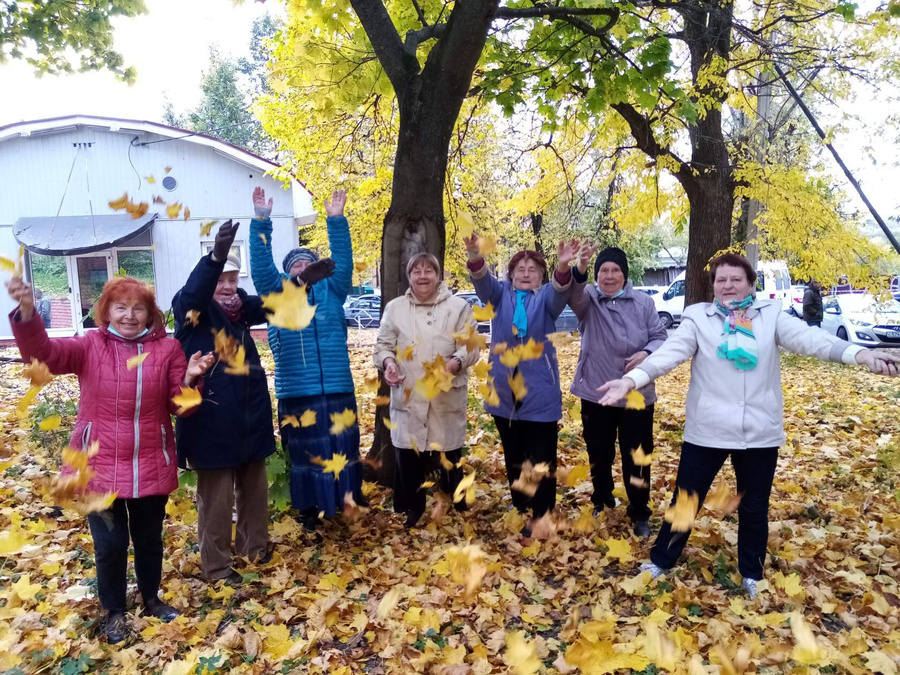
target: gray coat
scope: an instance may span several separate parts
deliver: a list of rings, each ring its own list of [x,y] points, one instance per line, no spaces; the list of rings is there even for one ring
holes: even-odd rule
[[[640,350],[653,353],[666,341],[667,333],[659,319],[653,300],[647,294],[633,289],[631,282],[627,282],[622,295],[614,299],[607,298],[594,284],[574,283],[569,304],[580,320],[579,328],[582,338],[579,359],[571,390],[575,396],[596,402],[600,396],[596,389],[608,381],[623,377],[626,359]],[[640,390],[648,406],[656,401],[655,386],[651,382]],[[619,403],[621,408],[625,405],[624,400]]]

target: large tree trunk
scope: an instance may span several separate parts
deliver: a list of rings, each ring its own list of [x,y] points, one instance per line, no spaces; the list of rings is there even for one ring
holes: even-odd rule
[[[712,297],[712,289],[706,265],[720,251],[730,245],[731,226],[734,200],[733,189],[728,178],[718,179],[712,174],[708,174],[686,189],[690,205],[688,258],[685,276],[686,284],[685,306],[699,302],[709,301]]]

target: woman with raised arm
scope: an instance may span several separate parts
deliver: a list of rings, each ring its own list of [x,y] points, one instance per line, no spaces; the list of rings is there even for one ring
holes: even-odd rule
[[[426,509],[426,490],[421,486],[427,474],[434,472],[440,476],[440,488],[451,496],[462,477],[462,470],[458,467],[466,437],[467,369],[478,360],[479,350],[458,345],[454,335],[464,333],[472,324],[472,309],[464,299],[453,295],[442,281],[439,260],[431,254],[420,253],[411,257],[407,265],[409,288],[405,294],[388,303],[381,320],[374,352],[375,366],[384,371],[385,380],[391,388],[390,418],[392,423],[391,437],[395,450],[393,499],[395,512],[406,515],[406,528],[414,528]],[[425,380],[428,367],[441,366],[448,375],[447,390],[427,391],[416,383]],[[454,504],[459,511],[466,508],[465,500]],[[401,356],[411,348],[410,359]]]
[[[194,409],[183,411],[172,400],[185,387],[199,386],[214,357],[197,351],[187,360],[179,342],[166,336],[166,326],[152,288],[127,276],[108,281],[95,305],[95,320],[99,328],[79,337],[49,339],[40,316],[35,311],[31,287],[16,276],[7,284],[10,296],[19,305],[9,316],[15,339],[24,360],[36,359],[46,364],[52,374],[77,374],[80,388],[78,411],[70,443],[72,448],[92,453],[86,462],[93,475],[86,488],[93,493],[118,493],[110,509],[87,516],[93,540],[99,600],[106,613],[101,629],[110,643],[122,642],[127,636],[126,602],[129,535],[134,549],[136,578],[146,614],[170,622],[180,612],[158,599],[163,559],[163,527],[167,498],[178,486],[175,442],[170,414],[191,414]]]
[[[348,222],[344,215],[346,192],[338,190],[324,204],[328,218],[326,222],[332,258],[321,259],[310,248],[295,248],[284,257],[281,272],[274,264],[272,252],[272,198],[267,199],[263,188],[257,187],[253,194],[255,218],[251,220],[249,243],[252,280],[258,294],[263,295],[281,292],[285,281],[307,286],[309,304],[316,307],[314,317],[306,328],[300,331],[269,325],[268,334],[275,365],[275,387],[283,447],[291,458],[290,489],[292,502],[305,529],[314,533],[320,523],[319,512],[330,518],[343,508],[346,493],[350,493],[357,504],[364,504],[359,448],[360,436],[356,415],[357,407],[347,345],[347,327],[342,304],[351,290],[353,267],[352,247]],[[323,462],[342,454],[349,462],[337,476],[323,471]],[[332,434],[333,416],[344,415],[345,411],[352,412],[353,422],[339,424],[340,432]]]
[[[581,245],[576,240],[558,244],[558,265],[548,285],[544,283],[547,265],[542,255],[532,250],[518,251],[508,263],[509,280],[500,282],[491,274],[481,253],[481,241],[476,232],[469,238],[465,239],[470,273],[479,300],[493,306],[491,368],[490,373],[496,392],[496,401],[485,400],[485,408],[494,418],[503,448],[513,507],[524,513],[530,508],[536,521],[555,507],[558,423],[562,415],[562,400],[556,350],[546,336],[556,331],[555,322],[565,307],[572,284],[571,263],[576,260]],[[525,461],[533,466],[545,465],[546,470],[538,471],[539,482],[532,496],[512,486],[519,480]],[[531,523],[521,530],[525,537],[531,537]]]
[[[738,493],[742,495],[738,509],[738,558],[743,587],[753,599],[763,574],[768,535],[768,506],[780,447],[785,441],[779,347],[802,355],[848,364],[866,365],[877,374],[897,376],[899,356],[852,345],[783,312],[780,301],[758,300],[754,295],[756,272],[745,257],[729,253],[713,259],[709,265],[715,301],[695,304],[685,309],[680,326],[662,346],[622,378],[609,381],[600,387],[600,405],[615,405],[633,389],[643,387],[692,358],[690,385],[687,398],[684,438],[672,504],[681,499],[696,514],[724,462],[730,457],[736,476]],[[664,522],[651,552],[651,563],[641,566],[655,578],[673,567],[684,549],[690,532],[673,532],[670,522]]]
[[[641,389],[645,404],[643,409],[626,409],[624,400],[613,406],[598,406],[596,392],[604,382],[619,378],[636,367],[665,342],[666,332],[659,319],[653,301],[648,295],[634,290],[628,278],[628,260],[623,250],[610,246],[599,253],[593,267],[594,283],[588,284],[588,267],[597,248],[585,243],[581,249],[569,303],[580,321],[581,347],[571,392],[580,398],[584,437],[590,461],[595,511],[616,506],[612,469],[618,438],[624,485],[628,501],[627,513],[638,537],[650,536],[649,519],[650,465],[635,462],[633,456],[639,449],[646,454],[653,453],[653,422],[656,393],[652,383]]]

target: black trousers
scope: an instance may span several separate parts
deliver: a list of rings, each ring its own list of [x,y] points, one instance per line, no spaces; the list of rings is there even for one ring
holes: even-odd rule
[[[635,466],[631,452],[639,447],[648,455],[654,450],[653,427],[654,405],[648,405],[642,410],[627,409],[622,407],[604,406],[582,398],[581,405],[584,438],[589,456],[593,488],[592,500],[595,507],[601,508],[611,499],[614,486],[612,469],[616,454],[616,439],[619,444],[624,485],[628,499],[627,513],[633,521],[650,519],[651,511],[649,507],[650,466]],[[646,487],[635,485],[630,481],[632,477],[641,481]]]
[[[442,452],[417,452],[411,449],[395,448],[394,483],[393,499],[395,513],[424,513],[426,505],[426,490],[420,487],[429,474],[438,474],[441,490],[452,496],[463,475],[462,469],[455,466],[461,461],[462,449]],[[455,467],[449,471],[441,466],[440,457],[441,453]]]
[[[116,499],[109,510],[88,515],[88,520],[94,544],[99,599],[103,608],[108,611],[125,611],[127,586],[126,578],[129,543],[129,531],[134,550],[134,564],[138,587],[144,603],[157,599],[160,586],[163,556],[162,529],[168,495],[157,495],[133,499]]]
[[[739,570],[744,578],[762,580],[768,535],[768,516],[769,500],[778,458],[778,447],[738,450],[730,450],[705,447],[684,442],[676,480],[676,493],[673,498],[673,505],[679,489],[697,493],[701,507],[716,476],[726,460],[730,455],[736,477],[737,491],[743,495],[738,508],[738,550]],[[689,532],[671,532],[670,524],[664,522],[651,552],[651,561],[661,568],[670,569],[678,560],[688,540]]]
[[[534,518],[539,518],[554,508],[556,499],[556,478],[558,430],[558,422],[541,422],[512,420],[494,415],[493,417],[501,439],[508,479],[510,486],[519,478],[522,465],[526,460],[535,465],[546,461],[550,468],[550,475],[542,480],[533,497],[511,489],[512,502],[517,509],[524,512],[531,506]]]

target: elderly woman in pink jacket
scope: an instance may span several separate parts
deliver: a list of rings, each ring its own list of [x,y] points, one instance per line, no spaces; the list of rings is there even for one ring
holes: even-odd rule
[[[672,505],[680,498],[689,502],[689,509],[698,510],[725,461],[730,457],[741,499],[738,509],[738,561],[744,589],[754,599],[758,580],[762,580],[768,535],[768,509],[779,449],[785,441],[779,348],[824,360],[868,366],[874,373],[897,376],[899,356],[852,345],[783,312],[780,302],[757,299],[754,295],[756,272],[743,255],[725,254],[712,260],[709,265],[715,302],[695,304],[685,309],[680,327],[663,345],[622,378],[609,381],[601,387],[600,405],[615,405],[633,389],[643,387],[692,358],[683,443]],[[641,566],[655,577],[669,571],[677,562],[687,542],[689,531],[673,531],[671,523],[664,522],[651,552],[651,563]]]
[[[158,599],[163,559],[162,529],[168,495],[177,487],[177,456],[170,415],[184,413],[172,400],[185,387],[196,385],[213,360],[212,355],[193,354],[188,362],[178,341],[167,337],[164,319],[150,287],[127,276],[108,281],[94,308],[98,328],[80,337],[49,339],[40,316],[35,311],[31,287],[16,276],[7,284],[10,296],[19,305],[9,316],[18,348],[26,361],[34,358],[46,364],[52,374],[77,374],[81,394],[70,446],[87,452],[95,444],[98,451],[87,459],[93,477],[87,487],[90,492],[117,493],[110,510],[87,516],[94,544],[98,592],[101,605],[107,613],[102,626],[109,643],[119,643],[127,637],[126,602],[129,535],[134,548],[135,571],[146,614],[168,622],[178,615],[177,610]]]

